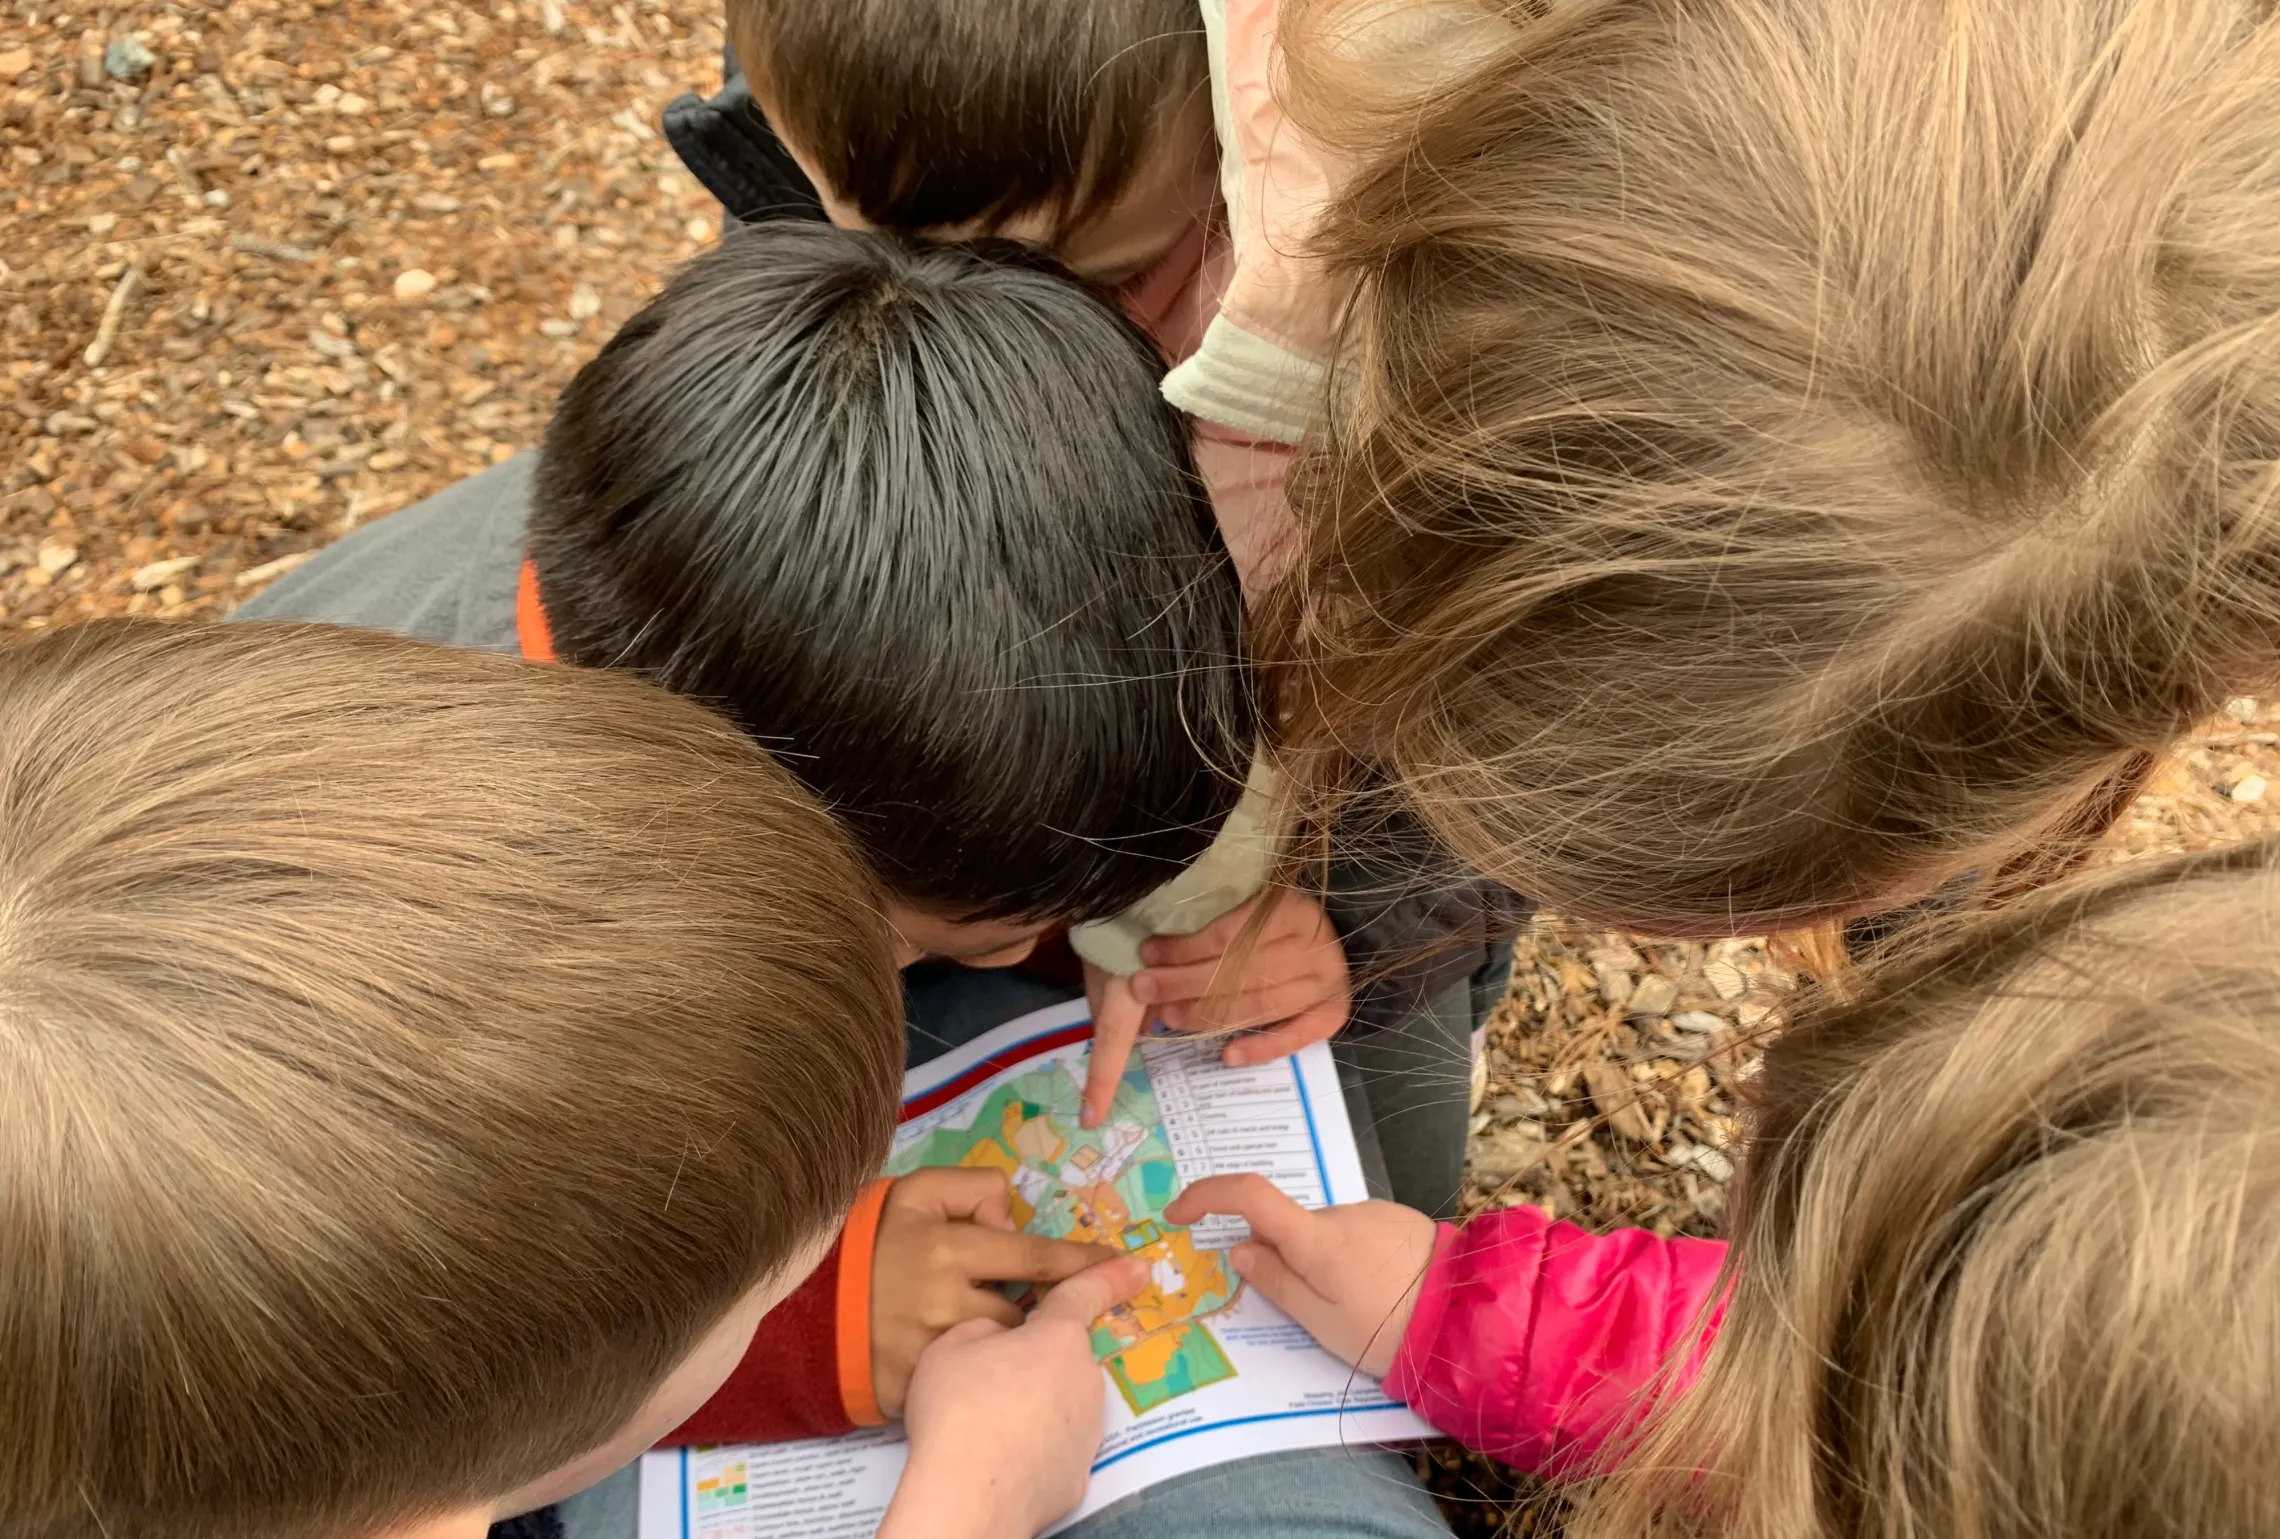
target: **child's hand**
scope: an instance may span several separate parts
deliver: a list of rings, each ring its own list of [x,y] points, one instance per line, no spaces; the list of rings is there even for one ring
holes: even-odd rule
[[[1086,960],[1082,966],[1094,1031],[1086,1083],[1080,1102],[1080,1127],[1097,1128],[1106,1118],[1136,1041],[1149,1022],[1149,1008],[1133,996],[1130,977],[1111,973]]]
[[[1227,1057],[1234,1064],[1264,1063],[1334,1034],[1345,1022],[1352,998],[1344,947],[1319,902],[1291,888],[1270,888],[1190,936],[1153,936],[1139,948],[1147,966],[1128,981],[1132,996],[1174,1031],[1274,1028],[1230,1044]],[[1262,903],[1272,910],[1241,978],[1220,980],[1221,965]],[[1207,1002],[1216,982],[1240,982],[1240,992],[1220,1005]]]
[[[1229,1258],[1239,1274],[1303,1326],[1328,1350],[1371,1376],[1382,1378],[1391,1366],[1415,1308],[1419,1287],[1433,1253],[1436,1226],[1422,1212],[1388,1202],[1376,1201],[1309,1211],[1256,1174],[1206,1178],[1189,1186],[1163,1210],[1166,1221],[1192,1225],[1207,1214],[1239,1216],[1250,1223],[1253,1239],[1233,1248]]]
[[[1101,1264],[1055,1287],[1019,1327],[1008,1329],[986,1318],[969,1320],[944,1333],[923,1355],[911,1383],[906,1417],[910,1459],[877,1539],[1029,1539],[1081,1502],[1102,1431],[1103,1376],[1093,1357],[1089,1326],[1100,1314],[1137,1293],[1149,1275],[1141,1258],[1125,1257]]]
[[[1072,1243],[1023,1233],[1013,1224],[1009,1187],[1003,1173],[994,1170],[944,1168],[919,1170],[894,1182],[881,1212],[872,1265],[872,1369],[874,1390],[882,1413],[901,1415],[913,1371],[926,1348],[946,1331],[973,1320],[988,1320],[1009,1328],[1022,1323],[1021,1309],[988,1285],[999,1282],[1057,1283],[1118,1254],[1113,1248]]]
[[[1223,1061],[1233,1067],[1265,1063],[1332,1036],[1346,1023],[1351,1004],[1351,983],[1342,944],[1319,902],[1290,888],[1271,888],[1190,936],[1154,935],[1140,947],[1145,969],[1124,980],[1087,966],[1087,985],[1095,1022],[1095,1036],[1081,1120],[1092,1127],[1104,1117],[1141,1028],[1151,1016],[1174,1031],[1247,1031],[1224,1048]],[[1240,980],[1241,990],[1223,1005],[1207,1004],[1227,955],[1262,902],[1274,907]]]

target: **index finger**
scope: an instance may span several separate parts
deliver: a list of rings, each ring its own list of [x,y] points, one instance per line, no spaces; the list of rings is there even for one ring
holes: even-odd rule
[[[1208,1177],[1190,1184],[1163,1208],[1163,1217],[1174,1224],[1192,1224],[1208,1214],[1239,1217],[1250,1224],[1254,1237],[1296,1261],[1316,1233],[1317,1217],[1257,1173]]]
[[[1019,1232],[1007,1233],[976,1229],[959,1237],[960,1266],[971,1281],[1056,1283],[1124,1254],[1114,1247],[1066,1241]]]
[[[1148,1007],[1133,996],[1129,978],[1112,976],[1105,980],[1097,1009],[1088,1072],[1080,1110],[1080,1127],[1096,1127],[1105,1119],[1146,1016]]]
[[[1143,1258],[1129,1255],[1097,1265],[1055,1286],[1032,1311],[1031,1319],[1069,1320],[1085,1328],[1110,1308],[1135,1296],[1148,1280],[1149,1267]]]

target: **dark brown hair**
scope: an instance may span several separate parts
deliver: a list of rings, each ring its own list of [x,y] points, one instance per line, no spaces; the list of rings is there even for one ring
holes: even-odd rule
[[[1190,456],[1186,422],[1157,393],[1162,371],[1147,338],[1110,306],[1010,242],[946,245],[784,220],[731,233],[646,304],[563,391],[535,478],[528,543],[556,648],[565,662],[625,668],[721,708],[822,798],[896,897],[963,920],[1089,921],[1120,913],[1203,852],[1235,805],[1255,734],[1239,587]]]
[[[1492,18],[1460,35],[1489,59],[1417,98],[1409,72],[1370,72],[1347,47],[1383,9],[1377,0],[1295,2],[1282,27],[1298,120],[1365,159],[1322,239],[1355,293],[1327,425],[1290,483],[1311,549],[1259,639],[1276,656],[1296,779],[1334,790],[1352,758],[1374,762],[1456,851],[1519,890],[1595,920],[1663,934],[1777,930],[1894,905],[1958,874],[2021,863],[2095,798],[2109,802],[2193,719],[2280,676],[2280,156],[2280,23],[2246,0],[1970,0],[1934,5],[1798,0],[1602,0],[1438,6]]]
[[[120,622],[46,634],[0,649],[0,1531],[20,1539],[265,1539],[370,1532],[504,1494],[606,1440],[733,1302],[827,1233],[887,1149],[900,1063],[898,994],[874,889],[834,824],[759,747],[697,706],[630,679],[319,627]]]
[[[2154,1534],[2257,1539],[2280,1531],[2280,845],[2263,844],[2077,878],[1993,916],[1961,921],[1871,976],[1864,998],[1807,1011],[1767,1055],[1742,1184],[1723,1321],[1698,1381],[1656,1418],[1568,1531],[1582,1539],[1680,1533],[1751,1539],[2131,1539]]]
[[[1115,200],[1172,123],[1209,105],[1204,37],[1193,0],[1001,0],[969,5],[939,0],[730,0],[727,26],[738,60],[782,132],[842,196],[875,227],[906,230],[973,224],[984,234],[1018,213],[1046,209],[1063,235]]]

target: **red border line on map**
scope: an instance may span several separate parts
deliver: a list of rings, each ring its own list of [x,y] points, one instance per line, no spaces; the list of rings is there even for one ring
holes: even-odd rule
[[[1005,1069],[1048,1051],[1089,1040],[1092,1034],[1092,1024],[1088,1021],[1026,1040],[978,1063],[942,1084],[904,1103],[897,1122],[906,1122],[946,1104]]]

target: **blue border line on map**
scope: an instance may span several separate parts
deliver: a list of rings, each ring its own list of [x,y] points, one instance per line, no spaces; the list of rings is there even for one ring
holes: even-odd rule
[[[1091,1472],[1097,1473],[1131,1456],[1192,1435],[1223,1430],[1249,1424],[1334,1415],[1356,1415],[1385,1410],[1402,1410],[1407,1408],[1396,1402],[1388,1401],[1376,1404],[1329,1407],[1308,1410],[1265,1413],[1244,1417],[1202,1423],[1182,1428],[1122,1450],[1091,1465]]]
[[[1285,1060],[1289,1065],[1306,1124],[1317,1167],[1317,1173],[1326,1203],[1337,1203],[1337,1195],[1333,1190],[1303,1074],[1294,1055]]]

